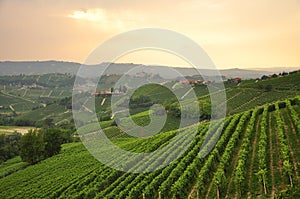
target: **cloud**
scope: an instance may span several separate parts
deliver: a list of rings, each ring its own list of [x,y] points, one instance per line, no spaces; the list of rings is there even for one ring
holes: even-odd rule
[[[81,11],[77,10],[72,12],[72,13],[67,16],[74,19],[81,19],[89,21],[104,22],[108,21],[107,20],[107,18],[106,14],[103,9],[90,9],[86,11]]]
[[[140,22],[140,20],[141,19],[129,12],[122,12],[117,14],[117,13],[111,11],[109,12],[103,9],[99,8],[94,8],[96,9],[79,10],[75,10],[68,14],[67,17],[77,20],[85,21],[89,22],[93,25],[102,29],[111,30],[123,30],[136,27]]]

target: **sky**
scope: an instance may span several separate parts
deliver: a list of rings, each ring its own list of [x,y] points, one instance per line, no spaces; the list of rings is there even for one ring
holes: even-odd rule
[[[206,52],[218,68],[253,68],[276,67],[300,67],[300,0],[207,0],[153,0],[149,1],[133,0],[120,1],[112,0],[0,0],[0,61],[21,61],[50,60],[71,61],[84,63],[89,54],[99,45],[113,36],[132,29],[145,28],[163,28],[178,32],[197,42]],[[174,55],[160,51],[146,50],[132,53],[124,56],[114,61],[121,62],[181,66],[188,64]]]

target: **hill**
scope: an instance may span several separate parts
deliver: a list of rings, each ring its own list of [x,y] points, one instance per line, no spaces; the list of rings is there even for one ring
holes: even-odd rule
[[[0,107],[1,118],[6,117],[18,120],[31,120],[28,125],[33,125],[33,121],[40,123],[47,118],[52,118],[54,123],[70,121],[71,117],[70,108],[71,110],[71,98],[74,76],[69,74],[58,74],[33,75],[27,76],[22,75],[12,76],[0,76]],[[230,80],[224,82],[227,99],[227,114],[239,113],[263,104],[277,101],[283,98],[296,96],[300,94],[300,72],[295,72],[291,74],[281,77],[268,78],[264,80],[259,79],[249,80],[243,80],[239,83],[234,83]],[[159,103],[167,107],[172,104],[176,105],[177,98],[171,93],[175,91],[184,97],[190,85],[181,83],[177,80],[173,80],[167,81],[161,80],[160,86],[152,84],[140,88],[135,92],[133,98],[142,96],[149,97],[151,104]],[[202,113],[204,114],[203,118],[207,118],[210,113],[210,96],[206,85],[200,83],[192,86],[198,98]],[[111,117],[110,96],[109,95],[96,97],[96,108],[99,118],[106,120]],[[110,89],[120,76],[116,75],[110,75],[104,77],[99,84],[98,91]],[[131,115],[143,111],[148,110],[149,107],[137,108],[131,109]],[[133,81],[126,86],[129,90],[132,83],[140,80],[136,77],[132,77]],[[91,97],[86,103],[86,107],[94,105]],[[164,87],[164,84],[173,89],[170,91]],[[100,107],[103,98],[106,98],[105,103]],[[15,125],[15,123],[10,123],[10,125]],[[65,98],[67,101],[62,103]]]
[[[73,75],[75,75],[81,65],[80,63],[69,62],[55,61],[23,61],[25,62],[2,61],[0,64],[0,75],[18,75],[22,74],[29,75],[39,75],[53,73],[61,73],[61,72]],[[168,79],[173,79],[177,77],[178,73],[167,70],[170,68],[180,73],[185,76],[192,76],[198,73],[193,68],[189,68],[166,66],[151,65],[147,65],[128,63],[111,63],[108,70],[107,69],[106,74],[125,74],[125,72],[138,66],[141,68],[135,72],[145,72],[149,74],[158,74],[162,77]],[[240,77],[244,79],[259,78],[263,75],[269,75],[275,72],[271,69],[263,71],[262,70],[246,69],[242,69],[234,68],[232,69],[228,69],[220,70],[220,73],[227,78],[231,78]],[[97,67],[97,70],[103,70],[107,63],[103,63],[98,65],[93,66],[89,66],[90,70],[88,75],[94,76],[95,67]],[[205,76],[212,77],[216,75],[216,71],[211,69],[201,69],[201,73]],[[291,70],[287,68],[286,72]],[[286,70],[283,67],[282,70]]]
[[[219,194],[219,198],[238,198],[255,197],[272,198],[276,195],[285,198],[298,198],[299,194],[300,150],[300,122],[300,98],[295,98],[266,105],[237,114],[227,118],[223,129],[215,128],[222,132],[221,137],[211,153],[203,159],[199,158],[200,147],[207,131],[207,123],[199,124],[199,131],[189,148],[182,157],[163,169],[151,173],[131,174],[114,170],[100,163],[91,156],[81,143],[65,144],[61,153],[32,166],[24,165],[16,166],[21,163],[18,159],[0,168],[11,174],[1,176],[0,198],[22,198],[26,197],[41,198],[154,198],[216,198]],[[124,149],[139,152],[157,149],[173,137],[176,132],[172,131],[164,134],[160,134],[148,139],[126,138],[112,138],[113,142]],[[154,157],[149,161],[149,166],[154,166],[161,161]]]

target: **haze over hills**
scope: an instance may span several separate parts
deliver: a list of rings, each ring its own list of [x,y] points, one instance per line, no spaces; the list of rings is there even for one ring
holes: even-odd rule
[[[264,71],[273,71],[275,73],[279,73],[284,71],[285,72],[289,72],[297,70],[300,68],[300,66],[296,66],[298,67],[270,67],[272,68],[265,67],[267,68],[259,67],[254,67],[249,68],[249,70]]]
[[[17,75],[21,74],[28,75],[38,74],[59,73],[68,73],[73,75],[76,74],[81,64],[73,62],[53,61],[19,61],[21,62],[13,61],[2,61],[0,64],[0,75]],[[178,77],[179,73],[185,76],[191,76],[200,74],[193,68],[173,67],[164,66],[150,65],[137,64],[129,63],[111,63],[108,70],[104,73],[109,74],[123,74],[132,69],[138,67],[135,73],[142,72],[153,74],[158,74],[162,77],[168,79],[173,79]],[[284,72],[282,71],[288,72],[297,69],[292,67],[286,68],[268,68],[264,69],[260,68],[256,69],[241,69],[237,68],[220,70],[221,75],[225,76],[227,78],[232,78],[239,77],[243,79],[248,79],[259,78],[264,75],[269,75],[275,73]],[[94,69],[97,68],[97,70],[104,70],[108,63],[104,63],[92,66],[88,66],[91,68],[87,72],[89,76],[95,76]],[[215,76],[219,73],[212,69],[201,69],[201,75],[210,77]]]

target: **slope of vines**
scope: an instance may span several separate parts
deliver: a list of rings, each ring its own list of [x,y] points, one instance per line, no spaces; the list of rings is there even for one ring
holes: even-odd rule
[[[119,132],[115,133],[110,126],[108,132],[113,142],[121,148],[138,153],[150,151],[165,147],[164,151],[149,157],[143,165],[132,165],[132,168],[154,168],[178,155],[182,146],[189,144],[188,150],[182,153],[180,157],[166,167],[149,173],[126,173],[112,169],[94,159],[81,143],[65,144],[61,153],[32,166],[24,167],[0,178],[0,198],[100,198],[141,199],[206,198],[248,198],[260,196],[262,198],[272,198],[276,195],[291,193],[282,191],[286,189],[296,190],[300,182],[295,165],[300,159],[298,149],[300,148],[299,125],[299,116],[298,109],[299,99],[295,98],[262,106],[242,113],[227,117],[223,127],[217,123],[211,126],[207,123],[200,124],[197,132],[194,138],[188,139],[188,135],[192,130],[188,128],[182,129],[185,133],[178,134],[179,138],[177,143],[173,145],[167,145],[176,134],[176,131],[162,133],[146,139],[128,138],[124,136],[119,137]],[[209,146],[216,138],[218,141],[209,154],[205,156]],[[203,142],[208,135],[213,135],[202,147]],[[270,168],[270,155],[274,162]],[[275,153],[269,152],[270,144]],[[121,155],[121,159],[125,161],[125,157]],[[283,175],[278,177],[273,173]],[[249,175],[253,179],[248,179]]]

